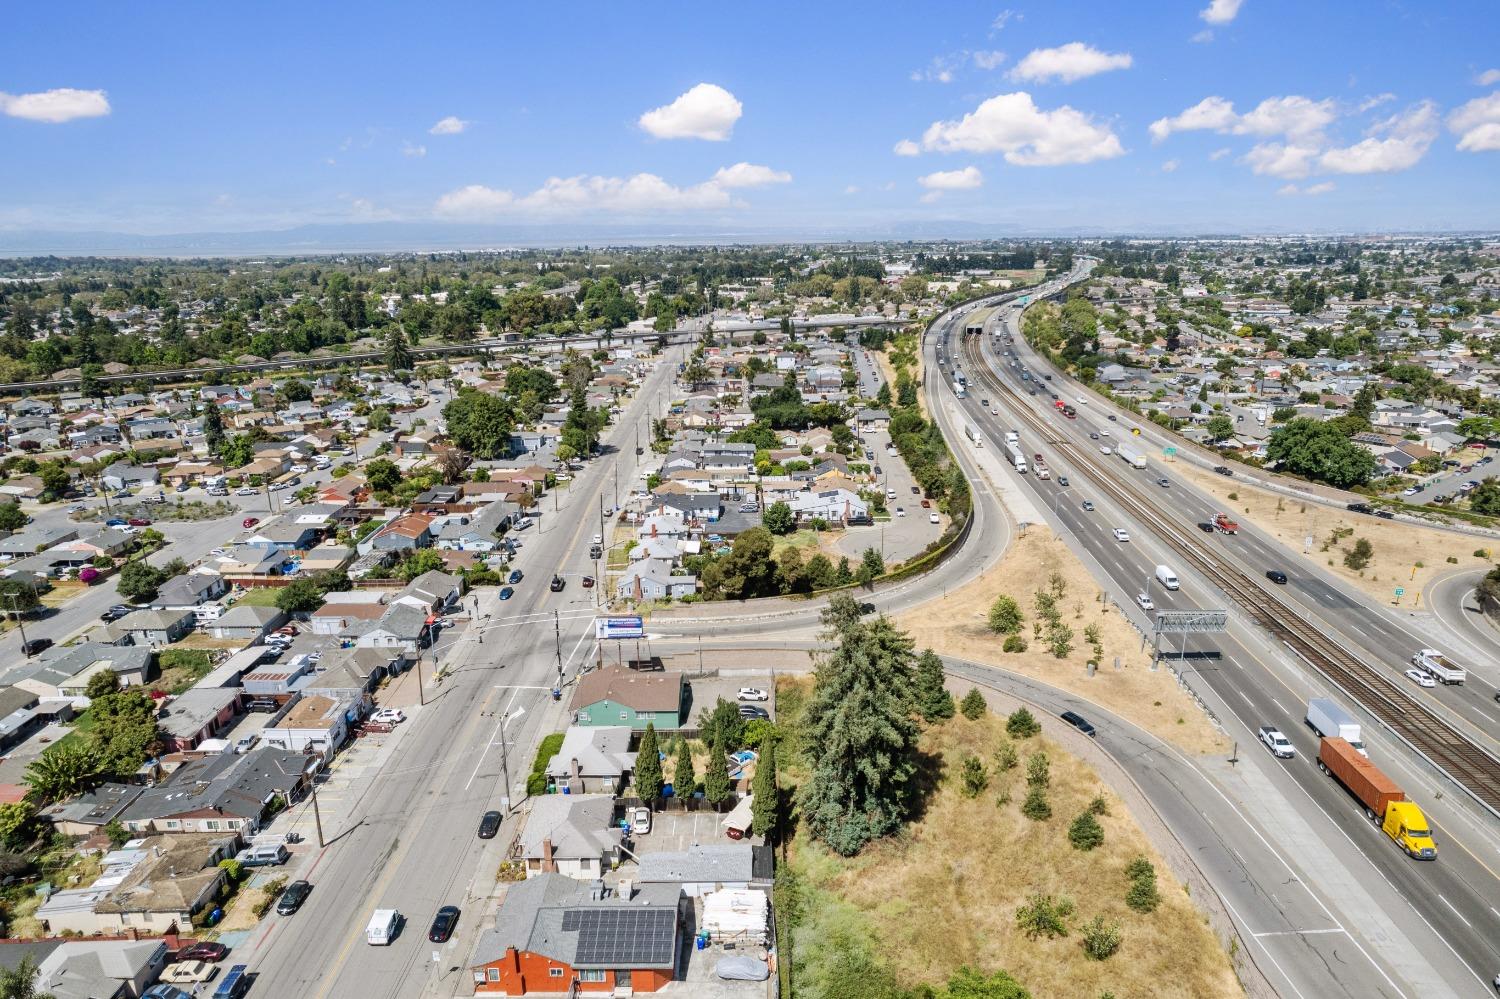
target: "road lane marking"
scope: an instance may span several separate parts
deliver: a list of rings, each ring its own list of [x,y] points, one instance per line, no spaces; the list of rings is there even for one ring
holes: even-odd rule
[[[495,744],[493,735],[481,750],[470,778],[466,783],[464,788],[467,792],[476,778],[487,754],[489,748]],[[512,693],[510,700],[499,716],[496,726],[496,733],[502,740],[504,737],[503,728],[508,720],[510,709],[521,691],[517,690]]]
[[[1436,895],[1464,924],[1472,929],[1472,924],[1468,919],[1463,916],[1461,912],[1440,893]]]

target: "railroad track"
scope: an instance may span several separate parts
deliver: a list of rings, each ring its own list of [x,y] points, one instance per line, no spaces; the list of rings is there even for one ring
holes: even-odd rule
[[[1156,510],[1152,502],[1130,482],[1118,478],[1099,456],[1066,440],[1034,412],[1023,396],[996,374],[982,356],[982,338],[959,334],[967,368],[997,393],[1009,398],[1013,412],[1050,446],[1063,452],[1078,466],[1094,472],[1095,484],[1119,503],[1240,607],[1247,615],[1415,749],[1447,777],[1495,814],[1500,816],[1500,761],[1413,697],[1390,676],[1372,666],[1240,570],[1215,549],[1204,546]]]

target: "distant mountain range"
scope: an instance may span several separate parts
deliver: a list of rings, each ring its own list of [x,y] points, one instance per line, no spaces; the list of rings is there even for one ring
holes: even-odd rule
[[[1128,230],[1086,226],[1039,228],[1012,223],[981,223],[959,220],[894,220],[886,225],[825,225],[757,227],[559,224],[555,225],[474,225],[421,222],[385,222],[309,225],[276,230],[148,235],[103,231],[0,230],[0,257],[57,255],[64,256],[226,257],[308,255],[347,253],[436,252],[534,247],[763,244],[772,243],[971,240],[1016,238],[1157,237],[1220,237],[1239,234],[1232,228],[1164,224]],[[1292,231],[1262,230],[1261,235],[1286,235]]]

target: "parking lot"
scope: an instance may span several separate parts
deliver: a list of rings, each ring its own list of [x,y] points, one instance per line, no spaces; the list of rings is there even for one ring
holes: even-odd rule
[[[874,525],[850,527],[835,545],[839,551],[854,560],[868,547],[880,548],[888,565],[906,561],[917,555],[942,534],[948,519],[933,506],[921,507],[923,498],[912,475],[899,453],[886,450],[891,441],[887,431],[865,430],[862,438],[863,448],[874,453],[873,465],[880,468],[875,486],[885,495],[890,520],[878,520]],[[930,517],[937,514],[939,523],[931,523]],[[894,498],[890,498],[889,491],[894,491]]]
[[[693,678],[690,673],[689,678],[692,690],[692,700],[687,727],[696,729],[701,726],[702,720],[712,711],[720,697],[732,703],[749,704],[765,709],[774,720],[774,688],[769,675],[762,677],[713,677]],[[737,693],[741,687],[753,687],[766,691],[771,699],[764,701],[739,701]]]

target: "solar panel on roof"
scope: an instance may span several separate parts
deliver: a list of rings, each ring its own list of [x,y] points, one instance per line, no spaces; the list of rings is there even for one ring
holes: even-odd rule
[[[563,915],[562,930],[579,934],[574,961],[580,965],[608,965],[623,967],[669,964],[674,958],[676,908],[601,908],[566,911]]]

